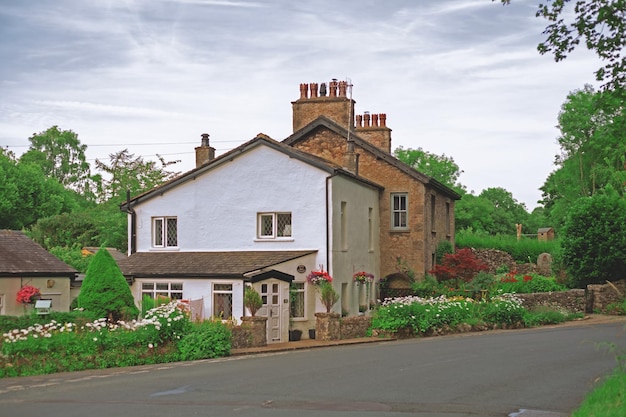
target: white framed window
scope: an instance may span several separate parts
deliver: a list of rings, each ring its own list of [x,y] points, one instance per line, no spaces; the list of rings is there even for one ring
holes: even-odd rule
[[[288,238],[292,237],[292,214],[289,212],[272,212],[268,213],[259,213],[257,217],[257,237],[260,239],[267,239]]]
[[[232,316],[233,285],[230,283],[213,283],[213,316],[223,320],[229,320]]]
[[[161,297],[166,297],[170,299],[176,299],[178,300],[183,299],[183,282],[143,282],[141,292],[142,290],[142,296],[148,296],[154,299]]]
[[[292,282],[290,286],[290,318],[305,318],[305,282]]]
[[[391,229],[408,229],[408,193],[391,193],[391,216],[392,214],[391,223]]]
[[[158,247],[162,248],[167,247],[178,247],[177,236],[177,217],[156,217],[152,219],[152,229],[153,247]]]

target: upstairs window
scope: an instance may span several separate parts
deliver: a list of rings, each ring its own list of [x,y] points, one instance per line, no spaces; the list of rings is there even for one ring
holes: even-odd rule
[[[391,193],[391,213],[392,217],[391,222],[391,229],[408,229],[408,223],[407,221],[408,217],[408,193]]]
[[[153,219],[152,229],[153,241],[153,247],[158,247],[162,248],[167,247],[174,247],[178,246],[177,239],[177,217],[158,217]]]
[[[262,239],[290,238],[292,235],[292,217],[291,213],[258,213],[258,223],[257,238]]]

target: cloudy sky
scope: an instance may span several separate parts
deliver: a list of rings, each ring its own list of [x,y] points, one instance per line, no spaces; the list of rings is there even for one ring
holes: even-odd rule
[[[516,0],[508,7],[486,0],[300,0],[0,0],[0,145],[19,155],[28,148],[30,136],[54,125],[77,133],[91,163],[97,158],[108,162],[108,155],[123,149],[150,160],[158,153],[168,160],[181,159],[175,170],[186,171],[194,167],[194,147],[200,144],[200,133],[209,133],[219,156],[262,132],[280,141],[292,133],[291,102],[298,99],[300,82],[327,82],[333,78],[352,81],[357,112],[387,113],[387,124],[392,130],[392,147],[418,148],[452,157],[463,171],[459,181],[477,194],[488,187],[503,187],[532,210],[542,195],[538,189],[555,166],[558,111],[569,92],[594,83],[593,70],[600,65],[591,53],[580,50],[559,64],[535,51],[546,23],[534,16],[538,0]]]

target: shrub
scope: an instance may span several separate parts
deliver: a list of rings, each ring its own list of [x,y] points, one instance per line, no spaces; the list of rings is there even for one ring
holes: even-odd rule
[[[548,292],[563,291],[568,290],[566,286],[558,283],[552,278],[545,277],[537,274],[517,275],[515,270],[501,277],[494,287],[494,291],[501,293],[529,293]]]
[[[436,261],[437,264],[441,264],[445,255],[454,253],[454,249],[453,246],[451,242],[447,240],[443,240],[438,243],[435,253]]]
[[[526,310],[522,307],[522,301],[510,294],[505,294],[505,295],[494,297],[488,302],[481,304],[481,312],[483,320],[488,323],[499,324],[514,324],[522,322]]]
[[[191,331],[187,334],[177,343],[177,347],[180,354],[180,359],[185,361],[219,357],[229,355],[231,347],[231,333],[227,326],[216,320],[217,321],[206,321],[193,325]]]
[[[257,291],[251,286],[246,286],[244,293],[244,306],[250,310],[251,316],[255,316],[256,312],[262,307],[263,303],[261,297]]]
[[[462,249],[453,254],[448,254],[444,255],[442,265],[436,265],[429,273],[435,275],[439,281],[459,279],[465,282],[469,282],[475,277],[477,273],[488,269],[488,266],[478,259],[475,256],[470,249]]]
[[[138,317],[139,311],[135,304],[130,288],[116,263],[106,249],[101,248],[93,257],[89,265],[77,302],[78,306],[95,314],[100,317],[106,318],[112,321],[132,319]]]
[[[585,288],[587,284],[601,283],[622,279],[623,273],[626,269],[626,199],[622,198],[611,188],[607,188],[604,193],[577,200],[570,210],[564,227],[561,258],[566,267],[569,279],[568,286]]]

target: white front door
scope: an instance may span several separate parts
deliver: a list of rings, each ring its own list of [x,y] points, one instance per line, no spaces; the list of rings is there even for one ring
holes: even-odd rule
[[[267,342],[271,343],[282,342],[282,323],[281,316],[282,312],[281,305],[282,296],[281,291],[281,281],[272,279],[254,284],[261,297],[263,304],[262,308],[257,312],[258,316],[267,317]]]

